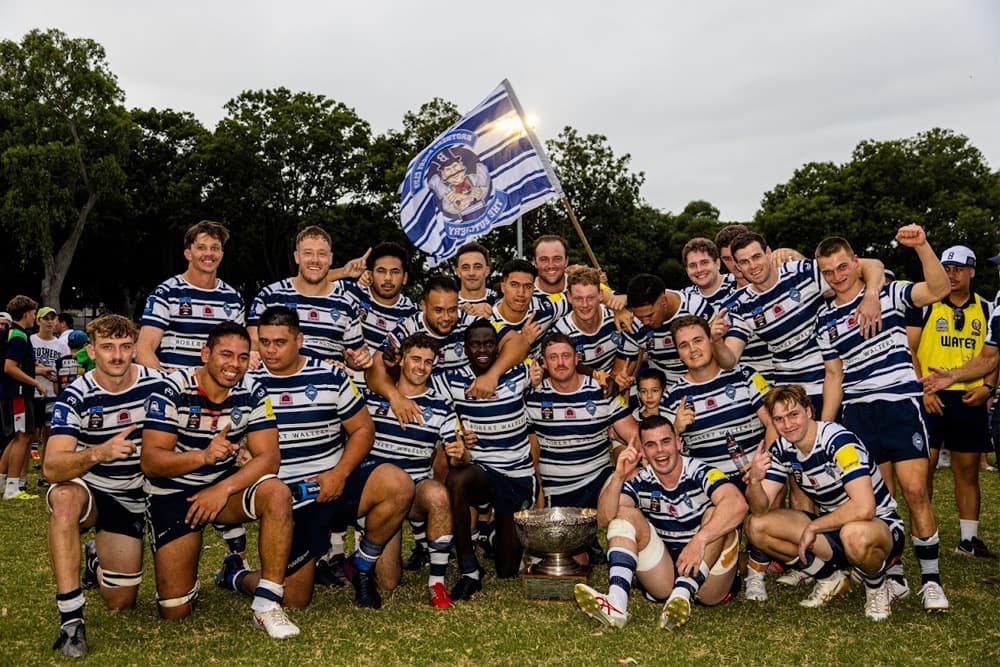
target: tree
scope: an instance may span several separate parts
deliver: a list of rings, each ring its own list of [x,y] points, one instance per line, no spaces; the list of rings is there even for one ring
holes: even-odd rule
[[[19,44],[8,40],[0,42],[0,163],[5,191],[0,210],[0,226],[16,240],[22,269],[37,261],[42,265],[41,301],[59,310],[63,285],[82,235],[99,201],[119,191],[125,178],[119,162],[128,149],[129,118],[122,105],[124,95],[105,60],[104,48],[92,40],[70,38],[58,30],[32,31]]]
[[[863,141],[855,148],[850,161],[844,164],[810,163],[797,170],[790,181],[765,194],[760,211],[754,216],[772,247],[793,246],[809,256],[822,238],[833,235],[846,237],[859,254],[879,258],[902,277],[920,279],[920,265],[913,253],[894,244],[895,228],[912,222],[923,225],[936,252],[957,243],[973,248],[981,260],[994,255],[1000,241],[1000,188],[997,175],[990,170],[981,152],[965,137],[949,130],[933,129],[910,138],[888,141]],[[978,289],[989,292],[996,287],[996,272],[990,271],[977,277]]]
[[[311,224],[323,224],[337,241],[333,250],[338,259],[349,259],[352,255],[344,252],[341,242],[354,236],[350,215],[344,213],[355,209],[366,195],[363,158],[370,145],[370,126],[349,107],[319,95],[280,89],[244,92],[226,104],[227,114],[198,153],[211,177],[205,185],[206,208],[211,215],[228,224],[232,232],[222,273],[240,290],[252,297],[258,286],[289,275],[292,269],[291,252],[298,229]]]

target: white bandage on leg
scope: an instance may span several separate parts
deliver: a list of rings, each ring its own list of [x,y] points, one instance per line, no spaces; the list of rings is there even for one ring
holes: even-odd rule
[[[740,539],[738,535],[732,541],[730,545],[724,548],[716,562],[712,566],[708,575],[715,575],[724,574],[728,572],[737,565],[738,561]]]
[[[636,532],[631,523],[624,519],[614,518],[609,524],[607,531],[607,539],[610,540],[615,537],[623,537],[629,539],[634,542],[636,541]]]
[[[648,544],[638,553],[636,571],[641,572],[651,570],[658,564],[663,557],[665,552],[664,544],[652,524],[648,526],[650,535]]]
[[[90,516],[94,505],[94,499],[89,487],[83,480],[78,477],[72,479],[64,483],[70,483],[78,485],[86,491],[87,495],[87,503],[84,511],[79,520],[79,524],[84,524]],[[46,492],[46,504],[50,514],[53,510],[51,497],[61,483],[50,485]]]
[[[123,573],[113,572],[102,568],[98,570],[98,579],[102,587],[111,588],[118,588],[140,586],[144,574],[140,571],[135,573]]]
[[[256,497],[256,492],[259,486],[265,481],[272,478],[277,478],[276,474],[266,474],[255,482],[244,491],[242,499],[242,507],[244,514],[252,520],[258,519],[256,512],[255,503]]]
[[[182,606],[195,601],[198,597],[200,589],[200,580],[196,579],[193,589],[186,594],[176,598],[162,599],[157,594],[157,601],[158,605],[164,608],[173,608]]]

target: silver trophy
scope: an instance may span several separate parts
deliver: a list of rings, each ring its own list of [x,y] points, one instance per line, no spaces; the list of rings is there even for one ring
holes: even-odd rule
[[[555,507],[523,510],[514,515],[515,526],[522,545],[532,554],[543,560],[530,568],[529,573],[553,576],[581,575],[586,569],[574,560],[573,555],[581,551],[595,539],[597,527],[597,510],[586,508]]]

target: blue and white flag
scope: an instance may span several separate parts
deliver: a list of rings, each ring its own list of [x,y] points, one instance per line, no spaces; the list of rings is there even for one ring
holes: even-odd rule
[[[564,196],[561,187],[536,137],[524,121],[523,111],[508,81],[504,80],[485,100],[440,136],[410,162],[401,190],[401,220],[404,231],[411,242],[430,255],[430,264],[435,266],[451,257],[461,245],[489,232],[494,227],[511,224],[520,216],[552,199]]]

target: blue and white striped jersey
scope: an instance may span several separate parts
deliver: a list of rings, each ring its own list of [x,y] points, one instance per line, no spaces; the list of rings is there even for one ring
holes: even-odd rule
[[[531,347],[529,354],[534,355],[540,350],[541,340],[557,319],[556,303],[569,302],[561,295],[551,295],[551,298],[543,298],[533,297],[529,311],[519,322],[512,322],[504,318],[501,313],[499,307],[500,302],[493,306],[492,323],[497,333],[498,344],[507,335],[512,332],[521,332],[529,316],[533,314],[533,322],[539,326],[542,331]],[[557,297],[560,297],[557,301],[552,301]]]
[[[562,495],[584,488],[597,478],[603,469],[611,465],[608,428],[620,419],[630,417],[626,398],[619,396],[605,398],[601,386],[592,378],[584,376],[580,389],[570,394],[560,393],[552,387],[548,379],[527,394],[526,409],[530,431],[536,435],[540,446],[539,467],[543,489],[546,495]]]
[[[381,303],[372,295],[370,287],[363,287],[354,282],[346,281],[338,281],[337,286],[342,294],[349,299],[356,309],[365,341],[373,351],[378,349],[384,341],[387,335],[394,331],[399,322],[419,311],[419,307],[407,296],[399,294],[396,302],[388,306]]]
[[[468,365],[458,369],[442,372],[435,370],[431,377],[434,390],[451,401],[458,416],[461,430],[474,432],[478,437],[478,442],[470,450],[473,462],[486,466],[507,476],[516,478],[531,477],[534,473],[527,433],[527,423],[524,400],[530,385],[527,364],[520,364],[501,375],[494,396],[488,399],[475,399],[467,394],[467,390],[476,377]]]
[[[895,501],[889,492],[875,462],[870,458],[867,450],[856,435],[838,424],[831,422],[817,422],[817,432],[816,441],[808,455],[803,455],[793,443],[779,436],[769,449],[772,456],[771,466],[766,474],[766,479],[784,484],[790,474],[806,495],[814,501],[823,514],[832,512],[848,501],[845,484],[857,478],[870,478],[876,503],[875,515],[903,527]]]
[[[884,285],[880,294],[882,330],[868,339],[862,337],[855,313],[865,293],[865,288],[851,301],[841,306],[830,300],[819,311],[816,337],[825,360],[840,359],[843,365],[843,404],[879,400],[891,401],[922,397],[922,385],[917,380],[907,339],[905,319],[907,308],[917,308],[912,299],[913,283],[892,282]]]
[[[748,367],[739,365],[732,370],[721,370],[714,379],[701,383],[695,383],[685,378],[672,385],[661,402],[666,406],[667,418],[674,422],[682,401],[686,398],[694,404],[695,420],[681,436],[686,456],[701,460],[733,477],[741,476],[736,461],[743,454],[749,463],[753,459],[758,446],[765,435],[765,428],[757,413],[763,406],[763,397],[770,389],[765,379]]]
[[[375,425],[376,433],[371,455],[375,458],[390,462],[407,472],[416,483],[432,477],[432,465],[437,445],[457,440],[457,420],[454,408],[447,400],[429,387],[425,392],[416,396],[407,396],[421,408],[423,424],[408,424],[405,429],[401,428],[388,400],[377,394],[371,393],[366,403]]]
[[[582,331],[573,321],[571,313],[560,318],[552,325],[552,330],[567,334],[576,344],[576,349],[580,356],[580,362],[602,372],[611,372],[616,358],[620,357],[631,362],[638,357],[638,345],[628,332],[618,332],[615,325],[614,312],[600,304],[602,315],[601,325],[595,333],[589,334]]]
[[[771,378],[775,384],[801,384],[811,396],[821,394],[824,375],[823,359],[815,340],[817,312],[822,304],[822,293],[828,287],[813,259],[784,263],[778,270],[778,281],[772,288],[762,293],[756,292],[751,284],[736,292],[731,298],[729,309],[733,324],[727,336],[734,336],[746,344],[754,333],[767,344],[771,352],[773,367]]]
[[[459,305],[485,303],[491,306],[499,300],[500,294],[492,288],[487,287],[484,297],[480,299],[468,299],[463,297],[459,293]]]
[[[193,286],[180,275],[176,275],[161,283],[147,299],[140,325],[154,327],[163,331],[157,353],[157,357],[164,368],[195,368],[202,365],[201,350],[212,328],[223,321],[232,321],[242,324],[244,320],[244,303],[239,294],[221,279],[213,290],[204,290]]]
[[[568,288],[562,292],[551,294],[539,289],[536,284],[532,297],[531,310],[540,310],[546,308],[546,304],[552,308],[553,314],[553,319],[558,319],[569,313],[572,309],[572,305],[568,298]],[[494,303],[499,302],[500,296]]]
[[[710,295],[705,295],[697,286],[692,284],[682,289],[682,292],[700,296],[705,300],[717,311],[724,307],[729,298],[737,289],[736,280],[735,275],[730,273],[722,274],[722,282],[718,288]]]
[[[988,327],[988,332],[986,340],[984,341],[985,345],[996,347],[1000,347],[1000,290],[998,292],[991,308],[992,313]]]
[[[723,472],[702,461],[683,457],[680,480],[674,488],[668,489],[661,483],[650,466],[645,467],[633,478],[623,484],[622,493],[628,496],[649,520],[674,558],[683,550],[698,531],[704,514],[712,505],[711,497],[721,486],[731,483]]]
[[[146,414],[143,429],[158,431],[177,436],[175,450],[179,452],[204,451],[214,436],[228,424],[232,425],[226,439],[233,443],[239,443],[246,434],[277,427],[273,410],[265,388],[246,375],[234,386],[221,404],[213,402],[199,390],[194,370],[181,369],[165,377],[149,396],[145,404]],[[236,472],[236,456],[230,456],[211,465],[204,465],[187,474],[172,478],[158,477],[146,479],[145,488],[150,495],[168,495],[178,493],[191,493],[215,483]]]
[[[364,339],[357,311],[351,301],[335,287],[331,287],[330,292],[322,296],[305,296],[293,287],[291,279],[284,279],[264,287],[253,300],[248,318],[248,326],[258,326],[260,315],[270,306],[285,306],[296,310],[300,320],[300,328],[304,337],[303,347],[309,355],[317,358],[344,361],[343,349],[356,349],[362,346]]]
[[[400,321],[388,338],[396,348],[400,348],[402,341],[411,334],[420,332],[426,334],[438,342],[440,346],[437,357],[434,363],[434,371],[440,371],[458,369],[464,367],[467,363],[464,345],[464,332],[476,318],[459,311],[456,324],[450,333],[443,337],[433,332],[425,325],[423,311],[419,311]]]
[[[364,407],[362,395],[341,369],[315,359],[307,359],[302,369],[292,375],[280,376],[271,374],[264,365],[247,375],[265,388],[277,422],[281,460],[278,477],[287,483],[293,483],[331,470],[341,459],[346,441],[341,424],[356,414]],[[295,506],[309,504],[302,501]]]
[[[138,426],[128,438],[136,444],[136,451],[126,459],[104,463],[97,463],[80,477],[90,486],[113,495],[131,512],[144,512],[145,497],[142,492],[143,476],[140,465],[142,427],[145,416],[145,403],[150,393],[160,385],[163,377],[162,372],[133,364],[137,374],[135,383],[121,392],[110,392],[101,387],[94,378],[94,371],[88,372],[71,383],[59,396],[53,409],[51,435],[65,435],[76,439],[76,452],[101,445],[131,426]]]
[[[771,353],[764,341],[763,342],[755,333],[746,344],[740,359],[740,363],[760,372],[766,380],[771,380],[769,373],[772,369]],[[727,273],[723,277],[723,284],[711,295],[705,297],[695,285],[687,287],[684,291],[695,293],[707,300],[717,314],[722,308],[728,308],[733,295],[739,290],[735,276]]]
[[[687,371],[678,354],[670,330],[670,326],[674,320],[687,315],[695,315],[710,321],[715,312],[711,305],[698,294],[674,291],[680,298],[680,304],[676,313],[655,330],[643,325],[635,334],[635,339],[645,352],[645,357],[650,366],[661,370],[666,376],[668,386],[677,381]]]

